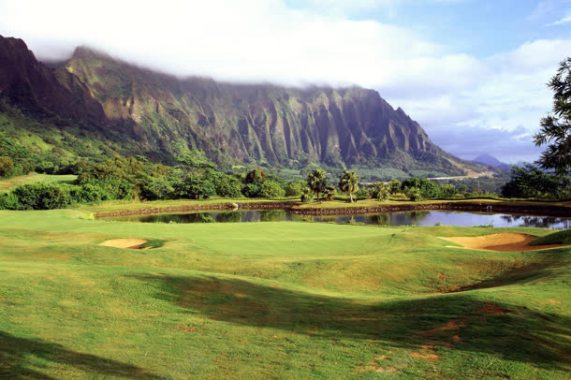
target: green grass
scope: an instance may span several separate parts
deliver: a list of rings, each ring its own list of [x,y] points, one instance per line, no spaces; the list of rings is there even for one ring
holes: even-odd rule
[[[90,216],[97,208],[75,210],[0,212],[0,378],[234,378],[337,379],[466,378],[568,379],[571,373],[571,250],[567,248],[533,252],[484,252],[452,247],[441,236],[481,235],[498,231],[490,228],[396,228],[309,223],[269,223],[167,225],[92,220]],[[102,241],[115,238],[142,238],[157,243],[154,249],[132,250],[98,246]],[[550,231],[535,229],[510,229],[543,236]]]
[[[19,186],[35,183],[41,182],[50,183],[72,183],[78,177],[74,175],[52,175],[33,173],[29,173],[31,174],[26,175],[0,179],[0,193],[8,192]]]
[[[530,245],[535,245],[558,244],[571,244],[571,230],[564,230],[562,231],[558,231],[535,240]]]

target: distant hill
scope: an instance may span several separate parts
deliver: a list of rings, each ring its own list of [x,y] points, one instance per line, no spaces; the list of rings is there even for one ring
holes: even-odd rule
[[[479,163],[492,167],[499,170],[505,171],[509,171],[511,167],[511,165],[502,162],[495,157],[489,154],[482,154],[473,159],[473,161]]]
[[[49,66],[38,61],[22,40],[0,37],[0,100],[23,111],[26,117],[66,130],[80,138],[85,134],[99,146],[102,142],[111,149],[127,155],[137,154],[168,164],[189,149],[200,149],[211,159],[220,164],[252,163],[295,168],[314,163],[338,167],[355,165],[434,170],[459,176],[469,171],[484,171],[483,167],[460,159],[444,151],[431,141],[425,131],[400,108],[395,110],[375,91],[357,87],[337,88],[324,87],[290,88],[266,84],[252,85],[224,83],[197,77],[182,79],[138,67],[86,48],[78,48],[67,61]]]

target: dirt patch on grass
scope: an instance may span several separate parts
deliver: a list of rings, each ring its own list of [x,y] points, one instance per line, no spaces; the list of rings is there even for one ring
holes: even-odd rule
[[[176,329],[177,330],[186,333],[194,333],[197,331],[196,327],[184,324],[180,324],[175,327]]]
[[[536,236],[518,233],[498,233],[500,234],[495,234],[473,237],[456,237],[442,238],[442,239],[459,244],[466,248],[472,249],[483,250],[508,252],[515,251],[527,251],[561,247],[562,245],[556,244],[531,246],[530,243],[536,239]]]
[[[453,331],[457,331],[466,326],[466,321],[461,321],[453,320],[444,324],[433,329],[428,330],[423,332],[419,335],[426,337],[432,337],[440,335],[447,332]]]
[[[398,371],[395,367],[387,367],[380,365],[387,359],[387,355],[380,355],[382,356],[375,357],[369,365],[362,367],[357,370],[358,373],[368,372],[385,373],[394,373]]]
[[[432,362],[436,362],[438,361],[440,357],[439,356],[436,352],[435,347],[432,345],[429,344],[421,346],[421,350],[412,352],[410,354],[411,357],[415,359],[427,361]]]
[[[485,303],[479,311],[479,313],[487,315],[495,315],[495,316],[499,315],[503,315],[507,313],[507,310],[494,303]]]
[[[139,239],[111,239],[113,240],[108,240],[100,244],[102,246],[118,248],[127,249],[139,249],[143,247],[147,242],[147,240]]]

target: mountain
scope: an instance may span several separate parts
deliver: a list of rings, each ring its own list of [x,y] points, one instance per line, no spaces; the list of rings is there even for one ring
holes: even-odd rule
[[[156,161],[170,163],[190,149],[200,149],[211,159],[221,164],[251,163],[303,168],[310,163],[341,167],[354,165],[433,170],[453,174],[462,174],[467,170],[482,170],[480,166],[461,160],[447,153],[431,142],[425,131],[401,109],[393,109],[376,91],[355,87],[339,88],[321,87],[293,88],[264,84],[233,84],[195,77],[182,79],[135,66],[87,48],[78,48],[66,62],[48,65],[38,62],[22,40],[0,37],[0,99],[11,107],[16,107],[36,121],[46,120],[71,133],[87,134],[123,154],[140,154]]]
[[[0,95],[5,99],[31,114],[41,117],[52,116],[57,116],[79,120],[84,120],[95,125],[104,125],[105,115],[101,105],[90,96],[88,91],[77,77],[62,70],[57,74],[47,66],[37,61],[32,52],[28,50],[26,45],[22,40],[11,38],[4,38],[0,37]]]
[[[486,165],[490,167],[504,171],[509,171],[511,167],[511,165],[502,162],[495,157],[489,154],[482,154],[473,159],[474,163],[475,162]]]

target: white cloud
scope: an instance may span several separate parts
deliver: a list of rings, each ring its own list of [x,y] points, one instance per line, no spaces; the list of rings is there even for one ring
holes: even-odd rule
[[[23,37],[40,57],[53,58],[79,44],[87,44],[107,51],[117,56],[181,75],[195,74],[210,75],[218,78],[247,81],[259,81],[270,80],[285,83],[317,82],[371,84],[384,82],[398,71],[398,63],[394,58],[405,59],[435,55],[440,48],[405,29],[372,21],[355,21],[335,16],[324,16],[310,10],[289,9],[281,0],[244,0],[239,2],[227,0],[193,1],[171,0],[166,3],[104,0],[93,2],[83,2],[80,7],[76,1],[68,0],[45,1],[19,0],[15,1],[0,1],[0,33]]]
[[[556,26],[571,23],[571,14],[569,14],[564,17],[548,25],[552,26]]]
[[[457,88],[448,85],[439,90],[433,89],[425,99],[420,100],[410,92],[397,94],[392,100],[401,106],[422,123],[433,136],[438,136],[437,142],[454,153],[467,158],[475,151],[475,139],[464,140],[466,155],[459,149],[457,139],[462,134],[452,134],[448,131],[471,131],[478,130],[483,134],[487,134],[509,141],[477,147],[484,152],[489,152],[499,157],[509,160],[508,156],[531,160],[537,155],[537,149],[533,148],[531,137],[538,128],[540,119],[552,108],[552,94],[546,84],[555,72],[559,62],[565,58],[565,52],[571,52],[571,40],[538,40],[526,43],[512,51],[484,59],[478,60],[471,64],[480,70],[468,69],[470,65],[463,65],[465,74],[471,78]],[[512,148],[516,146],[521,150],[516,156]]]
[[[453,51],[408,29],[372,20],[350,18],[350,12],[378,8],[388,10],[412,0],[311,0],[303,6],[291,6],[296,0],[208,0],[122,1],[106,0],[78,2],[74,0],[0,0],[0,34],[22,37],[37,55],[47,59],[60,58],[81,44],[87,44],[124,59],[182,76],[191,74],[212,76],[219,79],[238,81],[269,81],[291,85],[308,83],[353,84],[376,88],[392,103],[403,107],[411,116],[427,126],[429,133],[448,128],[475,128],[514,131],[522,128],[528,131],[535,129],[542,114],[550,108],[550,94],[545,84],[566,52],[571,51],[571,40],[545,40],[531,41],[510,52],[482,59],[463,52]],[[426,0],[433,3],[451,0]],[[540,9],[550,9],[549,4]]]

